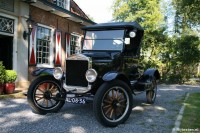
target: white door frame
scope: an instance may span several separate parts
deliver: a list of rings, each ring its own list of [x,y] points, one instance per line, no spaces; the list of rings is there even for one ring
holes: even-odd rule
[[[2,13],[0,13],[0,17],[1,16],[15,20],[14,21],[14,33],[12,34],[1,32],[0,33],[2,35],[12,36],[13,38],[13,58],[12,56],[13,60],[13,70],[17,71],[17,43],[18,31],[17,33],[18,29],[18,18],[13,16]]]

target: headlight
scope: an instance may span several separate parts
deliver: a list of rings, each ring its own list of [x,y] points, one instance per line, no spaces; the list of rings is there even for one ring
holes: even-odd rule
[[[130,33],[129,31],[129,35],[132,39],[133,38],[136,36],[136,32],[135,31],[131,31]]]
[[[63,71],[61,67],[56,67],[53,72],[53,74],[54,78],[58,80],[62,78],[63,74]]]
[[[97,76],[97,72],[93,69],[88,69],[90,70],[87,70],[86,74],[86,78],[88,82],[94,82],[96,80]]]

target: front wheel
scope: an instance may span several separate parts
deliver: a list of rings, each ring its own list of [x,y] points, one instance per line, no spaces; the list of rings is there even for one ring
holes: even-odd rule
[[[27,93],[27,97],[29,105],[33,108],[34,112],[40,114],[44,114],[48,113],[55,112],[59,111],[62,107],[64,105],[65,101],[57,100],[56,98],[60,97],[64,98],[67,96],[65,95],[61,96],[61,88],[59,82],[56,80],[51,76],[41,76],[32,82],[29,88]]]
[[[128,118],[129,117],[132,110],[133,102],[132,93],[128,85],[122,81],[118,80],[113,80],[115,81],[107,82],[106,82],[100,86],[100,87],[97,91],[94,98],[93,107],[95,115],[98,121],[105,126],[115,127],[116,126],[120,124],[125,122]]]
[[[157,92],[157,85],[156,80],[154,77],[152,80],[152,84],[151,89],[146,92],[147,103],[152,104],[154,103],[156,98]]]

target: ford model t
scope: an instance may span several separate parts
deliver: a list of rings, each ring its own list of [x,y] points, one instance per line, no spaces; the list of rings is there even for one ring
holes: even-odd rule
[[[133,102],[133,96],[142,92],[146,92],[146,98],[148,103],[154,103],[157,91],[157,86],[156,82],[160,77],[158,70],[150,68],[143,72],[142,72],[138,62],[138,58],[140,53],[141,41],[144,31],[142,27],[137,22],[118,22],[114,23],[110,23],[98,24],[84,27],[83,29],[85,34],[82,44],[82,52],[71,56],[66,59],[65,68],[57,67],[52,69],[48,68],[40,68],[32,72],[33,76],[38,76],[31,84],[27,93],[28,101],[30,105],[36,113],[43,114],[59,111],[67,101],[68,102],[79,104],[85,104],[91,102],[93,103],[93,111],[98,121],[105,126],[116,126],[126,121],[132,111]]]

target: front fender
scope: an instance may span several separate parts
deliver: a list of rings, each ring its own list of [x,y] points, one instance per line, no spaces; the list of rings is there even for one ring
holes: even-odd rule
[[[153,68],[150,68],[146,70],[143,74],[144,77],[148,76],[153,77],[155,77],[157,81],[158,80],[160,79],[160,74],[158,70]]]
[[[115,79],[117,79],[121,80],[125,82],[129,85],[130,85],[128,78],[122,73],[121,73],[114,71],[113,72],[109,72],[105,74],[104,75],[102,79],[104,80],[102,81],[111,81]]]
[[[117,72],[109,72],[105,74],[104,75],[102,79],[105,81],[110,81],[114,79],[116,79],[116,78],[118,74]]]
[[[53,72],[54,68],[40,68],[32,72],[33,77],[34,76],[45,75],[53,75]]]

